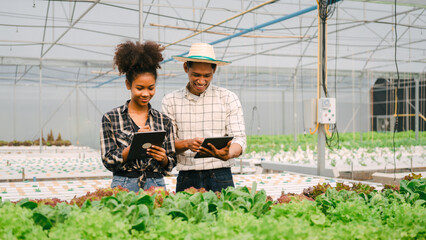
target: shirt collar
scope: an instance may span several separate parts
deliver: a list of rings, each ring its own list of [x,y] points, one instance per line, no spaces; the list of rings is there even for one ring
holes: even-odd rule
[[[199,97],[202,98],[206,96],[211,96],[213,93],[213,89],[212,91],[213,86],[211,83],[203,93],[201,93]],[[190,98],[191,93],[192,94],[189,90],[189,83],[188,83],[185,88],[185,96],[186,98]]]
[[[128,112],[128,105],[130,102],[130,100],[127,100],[125,104],[121,107],[121,112],[123,113]],[[148,114],[151,115],[152,115],[153,111],[150,103],[148,103]]]

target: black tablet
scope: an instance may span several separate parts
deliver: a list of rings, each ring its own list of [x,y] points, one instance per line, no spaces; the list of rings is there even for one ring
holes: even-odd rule
[[[210,143],[214,145],[216,149],[221,149],[225,147],[228,143],[230,141],[233,139],[233,136],[227,136],[223,137],[215,137],[205,138],[201,146],[205,148],[210,149],[210,148],[208,145],[208,143]],[[193,157],[196,158],[203,158],[210,157],[212,156],[207,156],[197,152],[197,154]]]
[[[147,149],[153,145],[159,146],[162,147],[165,138],[166,132],[167,131],[152,131],[150,132],[138,132],[134,134],[134,137],[129,150],[128,159],[139,159],[151,157],[147,154]]]

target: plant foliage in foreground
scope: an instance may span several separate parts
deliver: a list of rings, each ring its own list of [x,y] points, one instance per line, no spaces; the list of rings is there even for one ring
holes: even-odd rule
[[[48,201],[31,201],[25,199],[15,203],[0,200],[0,239],[309,239],[426,239],[425,179],[419,178],[411,180],[402,180],[400,191],[389,189],[377,191],[365,185],[356,184],[352,186],[342,185],[317,187],[322,191],[315,196],[315,201],[303,194],[284,194],[274,202],[267,196],[264,190],[256,191],[256,183],[251,187],[228,188],[219,193],[194,188],[174,194],[155,188],[137,194],[117,189],[100,190],[69,202],[58,202],[54,206]]]

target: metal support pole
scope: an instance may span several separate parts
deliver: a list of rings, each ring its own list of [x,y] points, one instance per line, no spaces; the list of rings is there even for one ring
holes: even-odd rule
[[[16,133],[16,78],[15,78],[13,90],[13,140],[17,140]]]
[[[79,148],[80,145],[79,138],[79,93],[78,88],[79,88],[78,84],[78,80],[77,78],[76,92],[76,112],[75,116],[76,120],[76,144]]]
[[[419,78],[415,78],[415,131],[416,141],[420,140],[419,139]]]
[[[324,124],[320,124],[319,126],[318,133],[318,148],[318,154],[317,171],[317,175],[322,176],[324,175],[325,171],[325,135]]]
[[[360,104],[358,115],[359,113],[359,126],[360,140],[362,143],[363,137],[363,132],[362,125],[363,127],[362,120],[362,88],[362,80],[364,75],[361,72],[361,76],[359,80],[359,93],[360,99],[359,106]]]
[[[285,111],[285,91],[282,91],[282,118],[283,130],[283,134],[287,134],[286,130]]]
[[[139,42],[142,43],[143,39],[143,0],[139,0]]]
[[[407,87],[409,86],[405,86],[405,103],[406,101],[405,107],[405,111],[402,111],[407,113],[405,120],[406,124],[404,125],[406,125],[405,130],[408,131],[410,130],[410,124],[409,109],[410,105],[409,107],[410,102],[409,95],[409,90],[411,90]]]
[[[42,153],[42,141],[43,137],[42,120],[42,61],[40,58],[39,75],[39,126],[40,130],[39,141],[40,153]]]
[[[355,77],[356,79],[354,65],[353,54],[352,55],[352,120],[353,118],[352,125],[352,132],[353,140],[355,140],[355,128],[356,120],[355,99]],[[352,52],[353,53],[353,49]]]
[[[298,121],[297,114],[298,109],[297,106],[297,76],[295,73],[293,81],[293,128],[294,142],[297,142]]]
[[[323,97],[322,96],[323,87],[325,88],[327,87],[322,85],[326,84],[327,78],[326,71],[327,67],[326,62],[327,57],[326,52],[327,54],[326,44],[327,46],[326,39],[326,20],[323,20],[318,16],[319,26],[318,36],[319,40],[319,62],[318,66],[319,70],[318,75],[319,73],[319,98]],[[317,175],[323,176],[325,172],[325,140],[326,136],[325,133],[324,124],[320,123],[318,129],[318,137],[317,142],[318,140],[317,146],[318,152],[317,171]]]

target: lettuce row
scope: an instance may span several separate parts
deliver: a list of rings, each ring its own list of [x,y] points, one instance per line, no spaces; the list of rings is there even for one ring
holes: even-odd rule
[[[220,194],[200,191],[191,193],[183,192],[168,195],[158,192],[152,195],[121,192],[111,196],[102,197],[99,201],[85,201],[81,206],[59,203],[54,207],[25,200],[15,203],[0,200],[0,239],[207,239],[304,239],[308,238],[321,239],[426,239],[426,209],[424,205],[424,179],[401,183],[401,193],[387,188],[383,191],[359,192],[326,188],[325,193],[316,197],[315,201],[292,201],[287,204],[275,204],[267,198],[265,191],[256,191],[256,183],[250,188],[245,187],[224,189]],[[161,205],[155,205],[159,195],[163,197]]]

